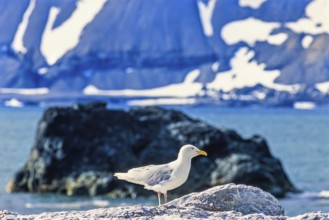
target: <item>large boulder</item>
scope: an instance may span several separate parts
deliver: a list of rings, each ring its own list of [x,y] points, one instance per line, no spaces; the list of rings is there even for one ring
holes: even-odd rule
[[[254,187],[230,184],[230,185],[214,187],[203,192],[190,194],[159,207],[155,203],[155,206],[143,206],[139,205],[122,207],[108,208],[98,209],[86,211],[77,211],[46,213],[24,216],[14,213],[8,211],[0,212],[0,218],[3,214],[4,219],[27,219],[31,220],[36,219],[260,219],[285,220],[283,207],[279,204],[278,200],[268,193]]]
[[[199,208],[203,210],[215,212],[234,211],[242,213],[244,215],[254,213],[261,213],[272,216],[277,216],[284,215],[284,211],[283,207],[279,204],[277,199],[270,194],[265,192],[258,188],[244,185],[227,184],[227,185],[218,186],[199,193],[192,193],[182,197],[174,200],[168,203],[168,206],[172,205],[180,207],[190,207]]]
[[[155,107],[133,108],[129,110],[108,110],[105,103],[90,103],[82,105],[76,105],[69,107],[51,107],[46,110],[39,122],[35,142],[30,157],[22,169],[17,172],[7,186],[8,192],[54,192],[69,195],[91,195],[108,194],[112,196],[133,196],[154,193],[144,189],[140,186],[121,181],[113,177],[113,173],[125,171],[131,168],[145,165],[166,163],[175,159],[180,147],[185,144],[192,144],[208,152],[208,157],[200,157],[193,159],[192,169],[188,181],[180,187],[174,190],[170,194],[182,195],[195,191],[199,191],[210,187],[227,183],[239,183],[256,186],[278,197],[282,197],[288,192],[294,192],[296,189],[286,175],[279,160],[272,156],[265,140],[261,137],[256,135],[248,139],[244,139],[233,130],[224,130],[216,128],[202,121],[191,118],[182,112]]]

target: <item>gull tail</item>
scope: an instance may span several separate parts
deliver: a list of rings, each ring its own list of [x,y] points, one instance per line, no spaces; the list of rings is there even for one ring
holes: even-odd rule
[[[114,173],[114,177],[115,176],[119,179],[123,180],[127,180],[129,178],[127,174],[128,173]]]
[[[114,173],[114,176],[121,180],[125,180],[132,183],[143,185],[143,183],[140,183],[140,181],[133,177],[128,173]]]

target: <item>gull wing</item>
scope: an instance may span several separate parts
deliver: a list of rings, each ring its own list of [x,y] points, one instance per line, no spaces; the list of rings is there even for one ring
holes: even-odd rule
[[[159,184],[170,179],[172,174],[173,170],[168,164],[164,164],[162,165],[151,165],[132,169],[128,171],[128,175],[136,180],[141,184],[151,186]]]

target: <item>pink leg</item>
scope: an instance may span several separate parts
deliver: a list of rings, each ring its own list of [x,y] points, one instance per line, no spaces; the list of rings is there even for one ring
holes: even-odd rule
[[[167,193],[164,193],[165,203],[167,203]]]
[[[161,194],[162,193],[158,192],[158,198],[159,206],[161,206]]]

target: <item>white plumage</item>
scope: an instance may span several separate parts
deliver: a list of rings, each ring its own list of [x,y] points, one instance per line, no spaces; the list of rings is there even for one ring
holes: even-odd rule
[[[198,149],[198,148],[192,145],[184,145],[180,150],[178,156],[176,160],[166,164],[158,165],[152,165],[136,168],[131,169],[126,173],[116,173],[113,175],[120,179],[137,184],[144,185],[144,189],[152,190],[158,193],[159,207],[161,204],[161,193],[164,193],[165,202],[167,202],[167,191],[174,189],[180,186],[187,180],[191,166],[191,159],[196,156],[201,155],[207,156],[206,152]]]

